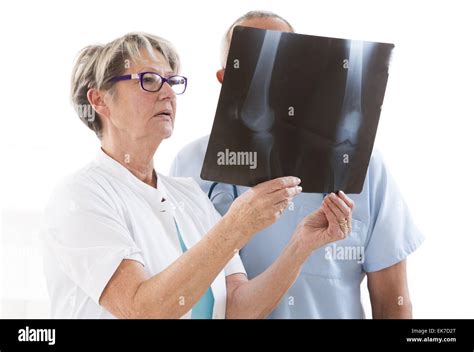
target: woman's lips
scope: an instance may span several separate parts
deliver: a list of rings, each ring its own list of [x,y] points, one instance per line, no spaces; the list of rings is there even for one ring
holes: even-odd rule
[[[170,115],[166,114],[157,114],[153,116],[156,117],[162,120],[168,121],[171,122],[172,120]]]

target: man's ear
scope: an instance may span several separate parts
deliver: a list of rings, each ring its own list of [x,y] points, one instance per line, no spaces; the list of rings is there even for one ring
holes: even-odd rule
[[[222,84],[223,82],[225,70],[223,67],[222,69],[221,69],[216,72],[216,76],[219,82]]]
[[[108,107],[105,102],[104,97],[105,93],[98,90],[94,88],[90,88],[87,92],[87,98],[90,104],[99,116],[108,118],[110,114],[110,111]]]

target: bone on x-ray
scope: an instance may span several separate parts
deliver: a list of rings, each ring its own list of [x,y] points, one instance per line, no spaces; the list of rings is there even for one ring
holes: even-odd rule
[[[201,175],[203,179],[245,186],[253,186],[261,182],[281,176],[291,175],[301,178],[304,191],[322,193],[340,190],[350,193],[361,193],[374,142],[388,77],[388,71],[393,44],[313,36],[237,26],[234,30],[218,105]]]

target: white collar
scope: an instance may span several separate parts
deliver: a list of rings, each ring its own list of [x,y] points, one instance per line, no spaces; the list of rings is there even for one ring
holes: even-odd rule
[[[126,183],[138,191],[149,200],[150,200],[154,203],[158,201],[159,203],[168,203],[165,201],[161,202],[161,198],[167,200],[167,195],[166,188],[161,180],[164,176],[156,172],[157,178],[157,189],[151,186],[139,179],[124,166],[109,156],[100,148],[95,161],[98,166],[104,169],[113,176]]]

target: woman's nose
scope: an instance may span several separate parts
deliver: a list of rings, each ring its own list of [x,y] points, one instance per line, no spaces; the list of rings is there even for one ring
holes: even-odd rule
[[[160,100],[161,99],[174,99],[176,96],[176,94],[170,85],[166,82],[164,82],[163,85],[159,91],[158,91]]]

